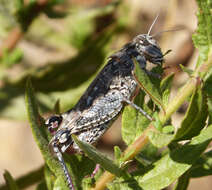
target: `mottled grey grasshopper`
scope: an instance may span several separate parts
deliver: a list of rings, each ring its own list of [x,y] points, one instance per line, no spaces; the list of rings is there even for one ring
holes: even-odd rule
[[[47,127],[53,135],[53,137],[49,143],[62,166],[67,179],[68,185],[70,189],[74,189],[71,179],[61,154],[67,151],[73,153],[79,152],[81,151],[70,135],[75,134],[78,138],[80,140],[90,144],[95,144],[98,140],[108,129],[126,104],[130,104],[132,106],[144,115],[150,120],[153,120],[146,112],[132,102],[132,99],[136,94],[138,88],[138,84],[133,75],[134,66],[133,59],[135,59],[139,64],[141,69],[143,69],[147,74],[151,74],[146,68],[146,63],[148,61],[154,64],[162,64],[164,55],[162,53],[160,48],[150,34],[151,29],[155,21],[154,21],[147,34],[142,34],[137,36],[120,50],[111,56],[109,58],[108,62],[93,81],[74,107],[61,115],[55,115],[49,118],[46,122]]]

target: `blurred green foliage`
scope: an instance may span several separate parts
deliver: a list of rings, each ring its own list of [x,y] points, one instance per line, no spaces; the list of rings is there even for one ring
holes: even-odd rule
[[[0,68],[2,84],[0,91],[0,116],[21,120],[26,118],[26,111],[19,113],[19,107],[23,104],[24,107],[23,95],[27,78],[30,76],[38,96],[38,101],[40,105],[42,113],[52,111],[54,105],[57,99],[61,99],[61,112],[73,106],[93,78],[96,74],[98,69],[104,64],[109,51],[109,46],[112,39],[123,31],[127,23],[127,19],[123,22],[122,17],[117,17],[116,14],[124,10],[119,1],[115,1],[103,7],[87,9],[83,9],[79,7],[74,7],[68,6],[64,8],[66,5],[65,1],[50,1],[43,11],[40,15],[32,15],[31,13],[36,12],[33,7],[37,6],[36,1],[32,1],[25,7],[22,1],[17,0],[18,6],[15,7],[15,3],[10,2],[9,4],[4,3],[0,4],[5,12],[9,10],[10,16],[16,18],[16,25],[21,24],[26,17],[34,19],[32,24],[25,20],[24,27],[28,31],[25,35],[25,40],[36,45],[42,44],[43,47],[54,49],[59,52],[64,50],[67,54],[74,54],[70,52],[71,50],[75,54],[61,61],[47,63],[43,66],[37,66],[25,61],[24,54],[20,49],[16,49],[10,53],[5,52],[1,59],[1,63],[6,66]],[[53,9],[54,4],[60,5],[66,14],[63,18],[58,18],[62,23],[63,32],[59,32],[49,24],[45,17],[49,17],[45,10]],[[15,63],[19,63],[21,70],[14,76],[8,75],[8,67],[12,67]],[[4,11],[0,16],[0,23],[4,21]],[[124,12],[125,19],[127,12]]]

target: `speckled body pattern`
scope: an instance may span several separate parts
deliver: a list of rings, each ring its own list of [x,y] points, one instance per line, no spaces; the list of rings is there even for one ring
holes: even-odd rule
[[[67,112],[62,114],[63,120],[62,125],[61,123],[60,128],[64,128],[69,127],[70,132],[76,134],[80,140],[85,141],[88,143],[95,143],[104,133],[110,126],[114,118],[119,114],[123,107],[124,103],[122,98],[130,99],[135,91],[137,84],[135,80],[132,75],[133,66],[133,62],[129,58],[125,51],[125,49],[121,51],[122,55],[118,57],[114,57],[110,59],[108,63],[102,70],[96,78],[91,84],[74,108]],[[74,144],[74,149],[78,150],[77,144]],[[119,62],[122,61],[122,64]]]

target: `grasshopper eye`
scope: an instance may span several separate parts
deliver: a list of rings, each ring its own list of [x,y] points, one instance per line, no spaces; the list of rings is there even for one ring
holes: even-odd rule
[[[56,115],[52,116],[46,120],[45,125],[49,128],[47,129],[51,132],[50,133],[54,134],[55,132],[59,127],[61,123],[63,118],[61,118],[63,117],[59,115]]]

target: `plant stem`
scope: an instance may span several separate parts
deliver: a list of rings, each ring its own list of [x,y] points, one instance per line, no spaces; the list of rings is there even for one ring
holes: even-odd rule
[[[204,80],[204,78],[209,70],[210,69],[212,68],[212,54],[211,54],[206,62],[196,69],[194,73],[194,76],[187,81],[187,82],[172,100],[169,104],[165,111],[165,115],[163,111],[160,111],[159,116],[160,119],[163,125],[165,123],[171,116],[183,103],[193,92],[195,90],[196,86],[201,84],[201,79]],[[151,122],[149,126],[139,138],[132,144],[126,149],[122,157],[124,158],[123,161],[126,161],[131,159],[135,157],[141,150],[149,141],[149,140],[146,134],[150,130],[154,129],[153,123]],[[112,181],[115,177],[116,176],[112,174],[107,171],[106,170],[96,183],[94,188],[91,188],[91,190],[102,190],[106,188],[106,184]]]

